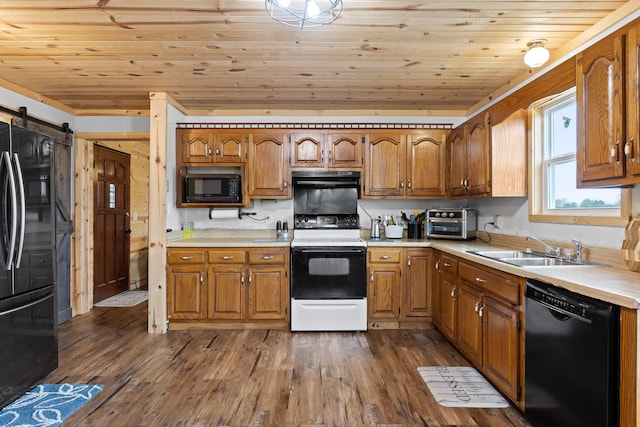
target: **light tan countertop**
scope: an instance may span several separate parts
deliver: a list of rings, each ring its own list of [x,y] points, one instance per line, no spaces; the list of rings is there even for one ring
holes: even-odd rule
[[[519,267],[466,252],[494,248],[505,249],[498,246],[484,243],[478,240],[468,241],[436,240],[423,239],[417,240],[402,238],[404,239],[387,239],[376,241],[364,239],[369,247],[430,247],[447,252],[458,257],[525,278],[534,279],[570,290],[578,293],[632,309],[640,309],[640,274],[629,270],[604,266],[581,266]],[[167,247],[288,247],[293,235],[290,231],[290,240],[276,240],[275,231],[269,230],[197,230],[191,240],[184,240],[181,232],[167,233]]]

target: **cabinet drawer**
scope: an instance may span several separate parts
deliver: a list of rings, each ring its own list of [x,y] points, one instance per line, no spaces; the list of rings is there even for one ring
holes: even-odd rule
[[[440,261],[439,270],[443,273],[454,275],[458,275],[458,259],[444,254],[442,254]]]
[[[459,265],[459,275],[462,279],[502,298],[514,304],[518,304],[519,300],[519,280],[514,277],[500,275],[494,272],[490,271],[462,262]]]
[[[170,249],[167,254],[168,264],[201,264],[205,263],[205,254],[204,250],[192,250],[180,249],[178,250]]]
[[[369,260],[367,260],[371,263],[399,263],[401,255],[401,248],[391,248],[387,249],[377,248],[371,248],[368,252]]]
[[[221,248],[220,249],[210,250],[208,252],[208,257],[209,263],[214,264],[242,264],[246,263],[246,251],[243,249]]]
[[[285,264],[285,253],[281,250],[266,249],[262,250],[251,250],[248,252],[249,260],[249,264],[278,264],[282,265]]]

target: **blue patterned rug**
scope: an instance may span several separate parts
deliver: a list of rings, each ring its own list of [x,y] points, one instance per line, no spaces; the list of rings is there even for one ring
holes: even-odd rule
[[[0,411],[0,426],[5,427],[11,426],[30,427],[52,427],[59,426],[68,417],[101,391],[105,387],[101,385],[81,384],[43,384],[36,387]]]

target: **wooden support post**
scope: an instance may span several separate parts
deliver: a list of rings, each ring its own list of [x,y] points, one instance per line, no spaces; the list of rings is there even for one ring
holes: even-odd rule
[[[167,292],[166,275],[166,180],[168,107],[168,98],[165,92],[150,93],[150,156],[149,167],[149,255],[148,292],[149,296],[148,307],[148,333],[167,333],[167,320],[166,297]]]

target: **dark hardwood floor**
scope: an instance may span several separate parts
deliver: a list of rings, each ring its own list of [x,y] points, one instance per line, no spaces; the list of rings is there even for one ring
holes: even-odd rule
[[[44,380],[51,383],[98,383],[106,385],[104,390],[64,422],[63,426],[292,426],[315,425],[348,426],[372,425],[383,426],[529,426],[517,409],[466,409],[441,407],[434,399],[417,371],[418,366],[448,365],[468,366],[468,362],[460,355],[434,330],[377,330],[364,333],[295,333],[277,330],[172,331],[163,335],[147,335],[147,302],[132,308],[97,308],[60,326],[60,366]]]

